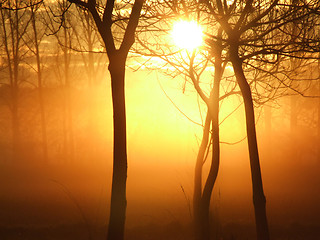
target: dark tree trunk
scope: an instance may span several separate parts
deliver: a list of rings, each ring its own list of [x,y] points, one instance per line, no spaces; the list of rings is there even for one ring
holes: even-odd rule
[[[107,240],[124,240],[124,231],[126,215],[126,191],[127,169],[127,159],[126,136],[126,124],[125,101],[125,67],[126,55],[124,56],[117,51],[114,55],[110,57],[109,71],[111,76],[112,99],[113,103],[113,125],[114,129],[113,164],[113,171],[112,186],[111,199],[110,214]]]
[[[135,39],[135,33],[144,0],[135,0],[132,9],[124,35],[121,43],[119,49],[116,49],[113,33],[113,24],[112,13],[115,6],[115,1],[106,1],[106,5],[104,11],[102,19],[96,8],[96,1],[92,1],[68,0],[69,2],[78,4],[90,11],[95,22],[98,30],[103,40],[109,60],[109,70],[111,77],[111,84],[113,108],[113,128],[114,132],[113,151],[113,171],[111,195],[111,200],[110,213],[107,237],[108,240],[124,240],[124,235],[126,212],[126,192],[127,170],[126,128],[125,97],[125,65],[128,53]]]
[[[210,202],[213,189],[218,173],[220,161],[220,151],[219,128],[219,105],[220,83],[223,71],[222,67],[221,50],[221,42],[217,41],[213,47],[212,52],[215,58],[215,63],[214,84],[208,102],[206,102],[208,111],[207,114],[204,128],[202,141],[200,146],[197,158],[195,170],[194,193],[194,197],[193,201],[194,205],[194,216],[195,236],[196,240],[210,240]],[[205,152],[208,145],[208,141],[210,125],[211,125],[212,154],[210,170],[202,191],[202,169],[205,159]],[[221,37],[222,32],[220,29],[218,35]]]
[[[210,215],[209,217],[210,209],[210,202],[214,185],[216,181],[218,174],[220,162],[220,146],[219,123],[219,102],[220,82],[222,74],[222,69],[220,56],[222,55],[220,51],[216,56],[215,63],[215,67],[214,84],[211,95],[208,110],[211,116],[212,122],[211,132],[212,148],[212,155],[211,164],[208,176],[204,186],[201,202],[201,215],[203,219],[202,226],[202,240],[210,240]]]
[[[261,173],[259,156],[256,135],[254,109],[250,87],[247,81],[242,68],[242,62],[238,55],[238,46],[231,46],[230,53],[231,59],[236,77],[238,83],[243,97],[244,101],[246,120],[246,124],[248,145],[249,151],[251,172],[252,182],[253,196],[253,200],[255,215],[257,238],[259,240],[269,240],[269,232],[266,213],[266,200],[264,194]]]
[[[193,205],[194,220],[195,236],[197,240],[202,240],[203,238],[203,231],[204,219],[202,207],[202,169],[206,151],[208,145],[211,122],[211,117],[209,112],[207,112],[206,120],[204,125],[203,134],[196,161],[195,170],[194,182]]]

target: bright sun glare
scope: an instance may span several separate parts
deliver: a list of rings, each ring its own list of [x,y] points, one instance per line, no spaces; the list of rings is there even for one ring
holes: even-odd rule
[[[202,45],[203,39],[203,33],[201,27],[194,21],[179,21],[175,23],[174,23],[172,31],[172,37],[174,41],[174,42],[179,48],[183,48],[188,50],[191,51],[198,47]]]

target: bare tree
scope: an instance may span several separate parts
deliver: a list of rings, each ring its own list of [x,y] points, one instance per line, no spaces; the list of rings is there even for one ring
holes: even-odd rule
[[[72,23],[73,34],[76,38],[76,42],[73,49],[76,54],[81,56],[81,60],[84,66],[83,68],[87,81],[86,100],[89,107],[87,115],[87,137],[94,143],[97,136],[96,120],[98,116],[94,109],[98,108],[97,101],[97,97],[101,92],[102,76],[107,72],[107,57],[103,47],[103,43],[93,19],[89,11],[82,9],[84,8],[77,7],[76,11],[72,12],[76,20]],[[88,155],[90,158],[94,158],[98,148],[97,144],[92,144],[88,150]]]
[[[45,109],[44,95],[43,88],[43,70],[41,65],[41,61],[40,44],[42,40],[44,35],[45,30],[44,27],[40,33],[37,24],[41,23],[38,17],[38,12],[42,5],[41,2],[37,3],[31,1],[30,10],[33,35],[31,38],[31,41],[33,46],[29,46],[29,48],[36,57],[36,68],[35,70],[37,74],[38,95],[39,101],[41,121],[42,144],[43,158],[44,162],[48,164],[48,148],[47,131],[47,127]]]
[[[124,238],[125,215],[126,209],[126,191],[127,169],[126,125],[125,102],[125,67],[128,53],[135,39],[135,32],[140,16],[140,12],[144,2],[143,0],[136,0],[133,5],[130,14],[114,16],[113,11],[118,12],[125,7],[130,7],[131,2],[118,2],[109,0],[104,3],[98,3],[94,0],[85,1],[77,0],[68,0],[68,1],[86,9],[91,13],[104,44],[109,60],[109,65],[108,69],[111,76],[111,84],[114,120],[113,119],[114,136],[113,159],[113,173],[111,199],[110,214],[107,239],[112,240],[120,240]],[[120,42],[116,42],[117,32],[114,27],[122,21],[126,26],[123,36]]]
[[[269,233],[266,212],[266,201],[263,189],[255,125],[254,107],[251,87],[244,70],[253,65],[256,69],[267,72],[267,65],[277,62],[281,58],[282,62],[285,58],[297,58],[296,52],[304,53],[305,58],[312,58],[311,52],[316,52],[319,44],[315,35],[308,35],[313,32],[316,26],[314,25],[307,28],[301,27],[304,24],[310,23],[319,10],[319,4],[315,2],[300,2],[297,4],[283,4],[277,0],[269,2],[259,1],[247,1],[244,5],[241,2],[235,1],[229,5],[225,2],[219,1],[211,1],[205,0],[204,4],[215,17],[227,35],[227,38],[223,40],[228,47],[228,53],[244,100],[247,132],[251,171],[252,178],[253,200],[255,212],[257,239],[265,240],[269,240]],[[292,34],[289,26],[295,21],[299,21],[299,25],[298,34]],[[282,37],[282,41],[275,43],[271,40],[275,33],[280,33]],[[258,67],[258,62],[265,63],[263,67]],[[284,81],[280,82],[285,85]]]
[[[203,125],[203,133],[195,162],[194,175],[193,206],[193,221],[195,233],[195,238],[199,240],[209,240],[211,231],[210,208],[213,189],[218,175],[220,162],[220,143],[219,122],[220,101],[231,95],[236,93],[233,85],[221,92],[220,87],[226,65],[226,61],[222,57],[223,46],[221,41],[223,32],[221,28],[212,27],[215,21],[210,15],[200,11],[197,1],[163,1],[157,2],[149,7],[153,9],[145,22],[145,32],[139,32],[138,39],[139,44],[135,50],[137,53],[149,58],[146,62],[145,66],[151,70],[159,71],[160,68],[169,78],[184,77],[187,84],[192,86],[205,105],[205,117],[200,125]],[[204,48],[195,50],[191,52],[187,50],[171,46],[167,40],[167,36],[174,21],[179,21],[181,16],[186,16],[181,19],[197,21],[206,29],[206,34],[217,37],[211,41],[215,46],[209,51]],[[148,65],[154,57],[163,60],[163,66],[155,65]],[[205,175],[203,169],[208,157],[209,167],[209,173]],[[211,72],[210,76],[202,73]],[[211,68],[215,71],[207,70]]]
[[[269,239],[269,234],[266,211],[266,201],[263,188],[256,132],[254,108],[255,104],[260,105],[270,100],[287,94],[292,89],[298,93],[302,94],[303,90],[294,87],[294,74],[287,68],[291,58],[302,59],[296,67],[301,67],[311,63],[315,57],[314,53],[320,50],[318,38],[314,33],[318,25],[316,16],[319,12],[319,4],[315,2],[304,2],[283,4],[276,0],[271,2],[265,1],[249,1],[245,2],[237,1],[230,2],[224,1],[206,1],[200,1],[196,8],[192,8],[193,4],[185,1],[174,1],[171,5],[168,1],[161,2],[160,6],[164,5],[167,9],[160,11],[153,10],[158,23],[165,21],[169,22],[183,15],[187,20],[195,9],[200,10],[199,19],[203,19],[208,14],[212,16],[211,29],[217,28],[213,25],[220,25],[222,34],[207,33],[209,52],[216,51],[218,44],[223,50],[222,58],[225,63],[230,62],[233,67],[237,82],[244,100],[251,171],[254,208],[255,212],[257,239]],[[150,41],[148,37],[148,43],[140,41],[145,48],[152,49],[145,55],[154,56],[161,56],[168,64],[175,65],[170,56],[175,54],[170,47],[165,47],[158,51],[154,50],[158,47],[156,41]],[[215,114],[210,114],[205,121],[203,138],[201,143],[197,161],[203,158],[202,149],[206,148],[209,139],[208,134],[210,119]],[[159,36],[161,31],[167,34],[171,25],[167,23],[162,26],[158,24],[150,24],[150,31],[154,31]],[[176,66],[176,75],[181,74],[185,71],[191,74],[193,68],[185,69]],[[197,180],[202,171],[196,171],[195,186],[201,186],[201,180]],[[203,94],[199,89],[198,81],[194,81],[196,89],[201,97],[205,101]],[[291,32],[293,23],[297,25],[295,34]],[[207,55],[212,59],[217,60],[216,55]],[[195,188],[195,196],[199,196],[199,189]],[[182,63],[188,65],[187,61],[181,59]],[[196,169],[203,165],[199,162]],[[219,154],[218,148],[213,154]]]
[[[74,14],[76,19],[76,22],[81,24],[72,23],[72,27],[76,40],[77,45],[73,47],[73,50],[81,54],[81,58],[84,64],[85,68],[85,72],[87,76],[89,89],[100,84],[99,83],[102,81],[97,78],[103,67],[105,67],[106,62],[105,58],[106,58],[102,47],[103,43],[93,19],[89,11],[77,7],[77,8]]]
[[[66,12],[70,7],[70,3],[66,0],[60,0],[46,5],[46,11],[47,13],[46,22],[49,34],[55,38],[57,46],[57,50],[55,54],[57,70],[54,72],[57,78],[60,80],[62,96],[62,125],[63,145],[62,154],[65,161],[72,162],[75,158],[75,145],[74,128],[72,98],[72,66],[71,61],[73,56],[72,51],[75,39],[73,36],[72,21],[74,20],[70,11]],[[54,18],[61,15],[61,19],[57,20]]]
[[[9,107],[11,114],[12,140],[13,158],[18,159],[21,145],[19,109],[19,85],[23,80],[22,71],[25,57],[28,53],[28,50],[25,45],[24,38],[30,26],[31,18],[28,9],[31,4],[16,0],[14,1],[5,1],[0,4],[1,24],[1,32],[0,32],[3,44],[2,45],[3,50],[7,64],[6,68],[7,70],[8,81],[7,86],[10,88]]]

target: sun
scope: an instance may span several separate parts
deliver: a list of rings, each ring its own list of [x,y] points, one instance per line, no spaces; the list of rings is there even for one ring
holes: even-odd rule
[[[171,35],[174,42],[179,48],[187,49],[188,51],[192,51],[197,48],[201,46],[203,42],[203,32],[201,27],[197,22],[193,21],[188,21],[182,20],[174,23]]]

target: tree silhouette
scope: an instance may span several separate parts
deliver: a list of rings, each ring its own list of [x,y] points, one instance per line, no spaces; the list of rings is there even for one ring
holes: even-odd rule
[[[108,0],[104,5],[100,5],[94,0],[85,1],[77,0],[67,0],[71,3],[74,3],[90,12],[94,20],[103,41],[109,60],[109,65],[108,69],[111,76],[111,86],[113,106],[113,124],[114,132],[113,163],[113,172],[111,198],[110,214],[107,239],[112,240],[120,240],[124,238],[125,215],[126,209],[126,191],[127,169],[126,125],[125,102],[125,67],[128,53],[135,39],[135,33],[144,0],[136,0],[133,5],[130,15],[124,16],[114,16],[113,11],[117,9],[119,13],[119,8],[130,7],[130,3],[117,3],[113,0]],[[123,37],[120,42],[116,42],[117,33],[114,29],[115,24],[119,24],[122,19],[127,25],[123,34]]]
[[[223,49],[221,58],[223,62],[232,64],[237,82],[244,101],[250,162],[257,237],[259,239],[269,239],[269,233],[266,212],[266,202],[263,188],[255,123],[254,104],[260,105],[270,100],[286,95],[291,89],[302,94],[303,91],[294,86],[294,73],[287,66],[292,58],[300,60],[296,68],[310,64],[317,58],[313,53],[319,52],[319,38],[315,33],[319,25],[318,22],[319,4],[313,1],[309,2],[297,1],[284,4],[276,0],[270,2],[260,1],[234,2],[205,0],[200,2],[186,1],[165,1],[152,6],[156,20],[150,29],[161,39],[161,34],[167,34],[171,22],[181,17],[187,19],[197,12],[197,20],[203,24],[207,20],[210,30],[206,33],[208,52],[216,52],[219,47]],[[149,50],[144,55],[160,57],[175,68],[175,74],[171,74],[172,77],[181,74],[189,75],[200,97],[206,102],[206,97],[199,86],[198,75],[193,76],[193,57],[189,56],[190,62],[187,61],[188,57],[180,57],[180,63],[191,67],[177,66],[177,61],[173,60],[173,56],[178,52],[167,46],[159,47],[159,41],[150,41],[150,36],[147,41],[140,40],[141,45]],[[205,121],[203,138],[200,147],[197,162],[195,178],[194,210],[200,201],[201,178],[200,180],[202,163],[199,159],[203,158],[209,138],[208,132],[211,120],[213,132],[219,132],[214,126],[212,117],[216,114],[211,112],[209,103],[208,108],[209,113]],[[207,58],[214,62],[219,61],[219,55],[207,54]],[[200,225],[195,227],[200,232],[201,226],[205,229],[204,223],[208,224],[208,220],[201,222],[196,220]],[[221,27],[221,34],[217,34],[213,29],[218,29],[217,25]],[[213,155],[219,155],[219,149],[215,148]],[[218,164],[214,164],[214,169],[218,172]],[[206,185],[202,196],[208,196],[205,194]],[[291,31],[293,25],[296,31]],[[219,135],[214,137],[219,140]],[[160,22],[166,22],[162,26]],[[193,218],[197,218],[196,212]],[[204,240],[208,237],[203,235]],[[202,235],[197,233],[197,237]],[[206,211],[208,215],[208,207]]]
[[[1,47],[4,53],[7,64],[5,68],[8,81],[5,85],[9,87],[9,107],[11,114],[12,142],[12,148],[13,158],[16,160],[20,158],[19,154],[21,149],[21,135],[19,109],[19,90],[21,82],[25,80],[22,72],[24,67],[22,66],[28,52],[25,39],[27,32],[31,25],[31,15],[29,12],[29,6],[34,7],[42,1],[27,2],[15,1],[7,1],[0,3],[1,25],[1,34],[2,42]]]
[[[223,41],[228,47],[228,53],[244,100],[248,143],[250,160],[254,206],[256,223],[257,239],[262,240],[269,240],[269,233],[266,212],[266,201],[263,189],[258,148],[256,135],[254,109],[252,93],[250,84],[243,69],[253,65],[257,67],[259,62],[265,64],[264,68],[267,69],[266,65],[277,62],[280,55],[282,61],[286,58],[297,58],[297,52],[305,53],[304,58],[313,58],[306,54],[318,51],[319,42],[317,40],[317,36],[313,34],[316,24],[307,28],[302,26],[308,23],[313,22],[312,19],[316,19],[319,11],[319,3],[298,1],[287,4],[283,4],[277,0],[271,2],[257,1],[247,1],[244,5],[235,1],[229,5],[225,2],[220,1],[212,2],[207,0],[203,2],[207,8],[215,17],[223,29],[227,36]],[[281,41],[276,43],[272,41],[276,34],[280,34],[285,41]],[[291,32],[290,27],[294,23],[297,31]],[[299,21],[299,27],[295,22]]]
[[[75,141],[73,113],[72,98],[72,77],[71,70],[72,64],[71,62],[73,57],[72,52],[73,45],[75,40],[73,36],[72,22],[74,21],[73,16],[66,10],[70,8],[70,3],[66,0],[60,0],[55,2],[55,4],[46,6],[47,15],[46,20],[49,34],[55,38],[57,46],[56,60],[57,64],[57,70],[55,74],[60,81],[62,93],[62,118],[63,140],[63,157],[65,162],[73,162],[75,157]],[[54,16],[62,16],[61,22],[55,21]]]
[[[41,3],[35,5],[31,0],[30,10],[31,14],[31,19],[33,34],[31,38],[31,44],[34,45],[29,47],[35,56],[36,58],[36,68],[38,88],[38,93],[40,110],[41,124],[42,145],[43,157],[44,162],[48,164],[48,148],[47,131],[47,127],[45,111],[45,106],[43,88],[43,70],[41,64],[40,44],[42,39],[44,35],[44,29],[40,29],[43,31],[39,31],[39,27],[37,25],[39,21],[38,11],[42,5]]]
[[[89,11],[84,11],[78,7],[77,7],[74,16],[75,14],[76,21],[73,21],[72,25],[73,33],[76,39],[76,43],[73,47],[74,52],[81,55],[81,60],[84,65],[84,73],[87,79],[86,83],[88,88],[86,92],[87,97],[86,101],[87,101],[89,107],[88,118],[87,137],[93,141],[90,142],[95,142],[96,137],[97,133],[96,125],[97,113],[93,110],[98,108],[96,98],[99,93],[98,89],[101,87],[102,79],[100,76],[106,74],[107,58],[105,52],[102,47],[103,43],[93,19]],[[94,143],[88,150],[88,156],[93,159],[97,151],[98,146]]]
[[[205,118],[202,123],[203,129],[203,133],[196,159],[194,171],[193,212],[193,221],[195,233],[195,238],[199,240],[206,240],[210,239],[210,204],[213,190],[218,174],[220,162],[220,144],[219,121],[220,101],[233,94],[237,93],[232,85],[226,88],[224,92],[220,92],[220,87],[226,63],[222,57],[223,46],[221,41],[222,35],[222,30],[213,26],[215,21],[210,15],[200,12],[196,1],[183,1],[175,2],[165,1],[166,4],[160,3],[156,3],[150,6],[154,10],[145,25],[151,28],[146,27],[145,35],[140,32],[138,40],[141,48],[137,47],[136,52],[145,56],[149,56],[151,62],[153,57],[159,58],[163,60],[163,67],[155,66],[145,66],[152,70],[158,71],[160,69],[171,78],[184,76],[186,83],[191,84],[205,105]],[[217,40],[214,41],[215,47],[209,50],[205,49],[198,49],[191,52],[185,49],[180,49],[174,46],[171,46],[166,37],[173,22],[180,20],[180,17],[185,20],[189,20],[198,21],[208,32],[215,35]],[[209,167],[209,173],[205,175],[203,169],[209,155],[210,156]],[[209,77],[204,73],[209,71],[209,67],[214,70]],[[166,66],[172,66],[173,70]]]

